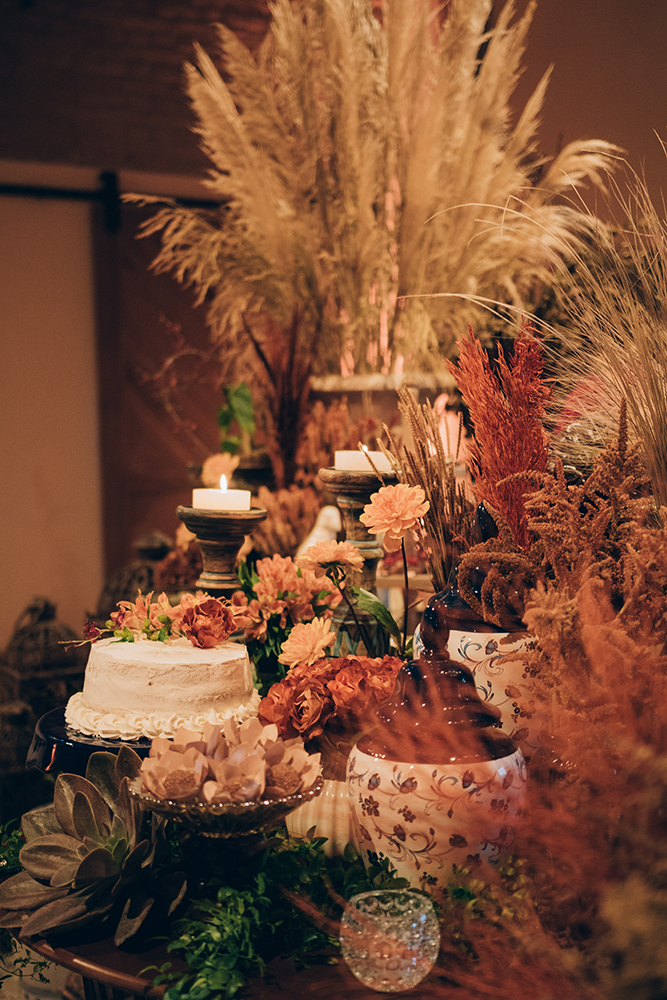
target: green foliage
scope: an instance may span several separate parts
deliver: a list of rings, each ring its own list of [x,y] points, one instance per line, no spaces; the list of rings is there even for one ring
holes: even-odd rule
[[[402,643],[402,638],[400,630],[391,613],[387,607],[373,594],[361,588],[355,587],[348,587],[349,590],[356,601],[359,608],[363,611],[373,616],[395,641],[399,650]]]
[[[12,875],[21,870],[22,866],[19,857],[19,853],[25,842],[24,834],[16,827],[15,820],[4,825],[0,824],[0,878]]]
[[[234,997],[250,977],[262,974],[271,958],[277,955],[289,955],[299,965],[323,957],[328,961],[338,940],[330,933],[340,912],[341,901],[359,892],[374,888],[402,888],[406,883],[391,871],[387,861],[367,869],[351,847],[342,858],[327,859],[322,850],[323,839],[294,839],[279,830],[265,852],[214,872],[205,888],[206,897],[193,901],[185,917],[177,921],[168,950],[179,954],[188,964],[187,973],[173,973],[167,964],[158,969],[155,983],[170,983],[164,1000],[204,1000],[208,997]]]
[[[250,390],[245,382],[237,386],[230,386],[223,389],[224,406],[218,408],[218,422],[221,433],[221,451],[233,454],[249,451],[251,447],[252,437],[255,432],[255,424],[254,409]],[[230,433],[235,420],[240,431],[239,435]]]
[[[39,958],[36,954],[27,951],[13,938],[5,931],[0,929],[0,990],[2,990],[3,983],[13,977],[28,978],[38,983],[47,983],[48,979],[44,974],[52,964],[48,960]]]

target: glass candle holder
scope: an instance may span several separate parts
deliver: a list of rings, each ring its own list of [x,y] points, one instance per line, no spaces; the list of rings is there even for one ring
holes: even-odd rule
[[[407,990],[417,985],[429,972],[437,959],[440,943],[440,929],[432,902],[426,895],[411,890],[375,890],[356,895],[349,900],[341,919],[340,940],[343,956],[351,972],[367,987],[380,992],[395,992]]]

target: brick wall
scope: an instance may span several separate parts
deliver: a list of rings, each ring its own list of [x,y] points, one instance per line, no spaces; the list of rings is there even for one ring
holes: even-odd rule
[[[215,24],[222,21],[234,29],[251,48],[257,47],[269,18],[265,0],[5,0],[0,0],[0,159],[56,163],[119,170],[158,171],[179,174],[200,174],[207,164],[191,130],[192,118],[183,86],[183,64],[193,57],[193,43],[198,40],[212,55],[216,48]]]

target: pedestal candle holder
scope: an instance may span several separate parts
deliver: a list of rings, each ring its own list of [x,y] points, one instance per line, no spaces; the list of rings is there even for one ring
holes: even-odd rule
[[[195,585],[212,596],[229,598],[241,586],[235,568],[239,551],[246,536],[250,535],[267,516],[265,508],[253,507],[246,511],[225,511],[179,506],[176,511],[177,515],[195,535],[202,554],[203,570]]]
[[[341,513],[346,540],[351,542],[358,548],[364,559],[364,568],[350,575],[350,582],[375,594],[376,586],[377,564],[383,555],[383,551],[376,538],[359,519],[365,506],[370,503],[370,496],[384,485],[395,484],[397,480],[394,474],[383,474],[381,482],[374,472],[367,473],[344,471],[328,468],[319,470],[319,477],[322,482],[334,496]]]
[[[319,470],[319,478],[335,498],[341,513],[345,538],[357,547],[364,559],[363,570],[350,572],[347,583],[377,594],[377,566],[384,553],[376,538],[359,519],[365,506],[370,503],[371,494],[375,492],[383,485],[396,484],[397,478],[393,473],[383,473],[381,482],[375,473],[355,472],[328,468]],[[374,656],[388,652],[388,636],[378,625],[374,618],[357,608],[356,613],[361,629],[357,627],[345,605],[341,603],[334,613],[333,622],[338,635],[333,651],[334,655],[345,655],[349,652]]]

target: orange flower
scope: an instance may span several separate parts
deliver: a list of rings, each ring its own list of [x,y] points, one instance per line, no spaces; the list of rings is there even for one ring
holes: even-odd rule
[[[325,649],[335,643],[335,635],[331,630],[331,619],[317,618],[310,622],[295,625],[288,638],[281,645],[282,652],[278,658],[278,662],[291,666],[301,663],[308,665],[312,664],[322,656]]]
[[[363,716],[372,707],[385,701],[393,694],[397,675],[403,664],[403,660],[397,657],[386,656],[382,658],[364,658],[356,660],[349,658],[336,675],[327,685],[335,704],[336,713],[342,716]]]
[[[236,627],[233,614],[229,607],[216,598],[208,597],[187,608],[179,625],[181,630],[194,646],[202,648],[211,648],[223,642],[229,637]]]
[[[409,486],[403,483],[383,487],[376,493],[372,494],[370,504],[366,505],[360,519],[372,534],[384,533],[384,547],[389,552],[398,550],[407,531],[415,527],[420,519],[429,511],[430,504],[425,498],[424,490],[419,486]]]
[[[313,571],[317,577],[322,577],[330,565],[339,565],[345,569],[362,570],[364,561],[358,547],[347,541],[340,542],[336,541],[322,541],[312,545],[295,561],[302,569]]]

